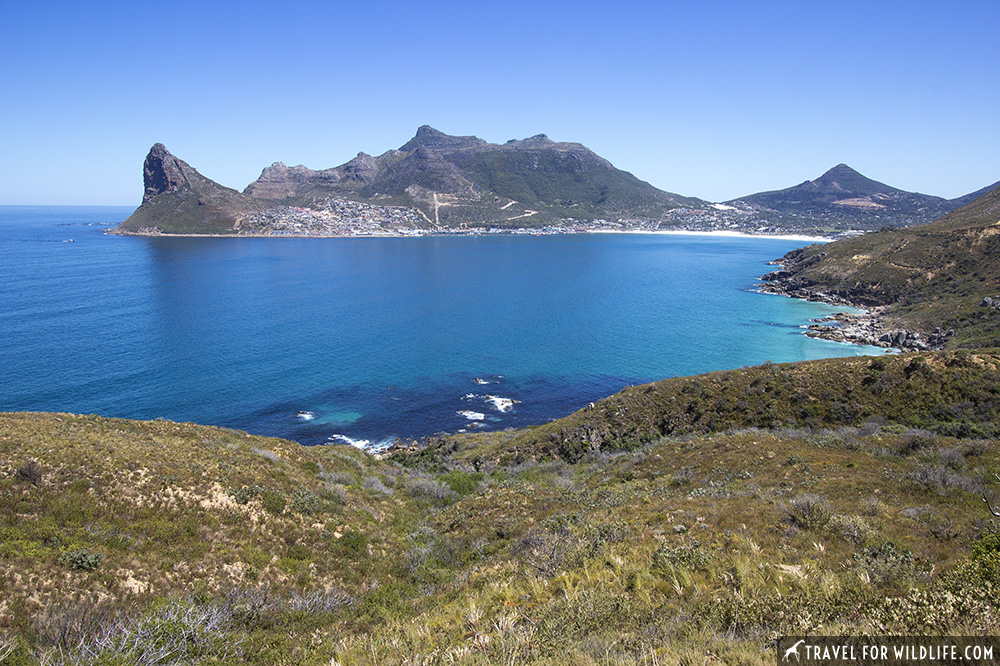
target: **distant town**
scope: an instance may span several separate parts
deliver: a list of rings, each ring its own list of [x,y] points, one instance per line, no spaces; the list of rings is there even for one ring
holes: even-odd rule
[[[762,235],[776,235],[808,232],[812,235],[835,236],[855,235],[860,232],[844,229],[817,230],[815,222],[796,224],[796,220],[771,221],[765,214],[775,212],[758,210],[751,206],[737,207],[715,203],[710,209],[678,208],[669,212],[664,220],[623,219],[619,220],[600,219],[584,220],[567,218],[539,227],[512,227],[510,221],[478,226],[449,227],[437,225],[416,207],[380,205],[327,196],[308,207],[277,206],[245,217],[236,225],[239,235],[279,237],[395,236],[496,234],[543,235],[600,232],[646,232],[665,231],[722,232]]]

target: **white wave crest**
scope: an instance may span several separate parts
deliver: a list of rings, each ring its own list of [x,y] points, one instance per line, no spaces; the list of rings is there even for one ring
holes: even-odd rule
[[[370,446],[370,440],[366,439],[355,439],[342,434],[335,434],[328,437],[327,442],[335,444],[347,444],[366,451]]]
[[[516,400],[491,395],[487,395],[482,398],[491,403],[496,410],[502,412],[510,412],[514,404],[521,402]]]

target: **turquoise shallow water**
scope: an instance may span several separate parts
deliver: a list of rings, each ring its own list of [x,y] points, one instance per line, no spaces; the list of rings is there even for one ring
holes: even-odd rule
[[[126,208],[50,208],[0,207],[0,380],[0,410],[64,411],[134,418],[165,418],[234,427],[309,443],[365,440],[374,443],[472,427],[505,428],[543,422],[564,415],[628,385],[674,376],[757,364],[879,352],[804,337],[800,326],[834,308],[755,292],[756,277],[769,270],[765,263],[804,243],[785,240],[663,235],[610,235],[307,239],[130,238],[102,234],[132,211]]]

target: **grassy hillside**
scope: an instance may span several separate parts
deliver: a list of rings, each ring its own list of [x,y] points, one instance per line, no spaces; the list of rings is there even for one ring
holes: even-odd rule
[[[0,414],[0,659],[5,663],[584,664],[773,663],[776,636],[797,633],[996,634],[1000,624],[1000,535],[980,496],[1000,497],[1000,454],[993,439],[999,355],[987,352],[898,356],[823,362],[745,369],[636,387],[561,421],[525,431],[442,439],[426,449],[380,461],[348,447],[309,447],[229,430],[162,421],[138,422],[61,414]]]
[[[1000,187],[932,223],[905,229],[891,229],[825,245],[813,245],[785,256],[785,270],[775,276],[777,290],[803,297],[840,298],[858,304],[885,306],[884,317],[896,325],[928,335],[937,328],[955,329],[956,334],[949,342],[949,347],[983,347],[1000,345],[1000,310],[982,305],[984,298],[1000,296]]]

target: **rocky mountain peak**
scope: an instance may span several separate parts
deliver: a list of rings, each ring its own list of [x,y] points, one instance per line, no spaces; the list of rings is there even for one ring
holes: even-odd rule
[[[144,185],[143,203],[162,193],[175,191],[186,182],[185,171],[187,164],[173,156],[162,143],[157,143],[152,146],[145,159],[143,167]]]
[[[288,174],[288,167],[283,162],[277,161],[262,170],[259,180],[264,181],[271,181],[282,180],[286,178]]]
[[[370,155],[364,152],[359,152],[356,157],[351,160],[344,165],[346,169],[356,171],[362,169],[374,169],[377,165],[377,160]]]
[[[400,148],[401,151],[414,151],[422,147],[430,150],[459,149],[487,146],[487,142],[475,136],[454,136],[446,134],[428,125],[424,125],[419,127],[414,137]]]
[[[827,171],[817,180],[832,179],[849,177],[864,177],[860,173],[844,163],[840,163]]]
[[[556,145],[546,134],[538,134],[522,140],[512,139],[506,142],[505,146],[512,148],[542,148]]]

